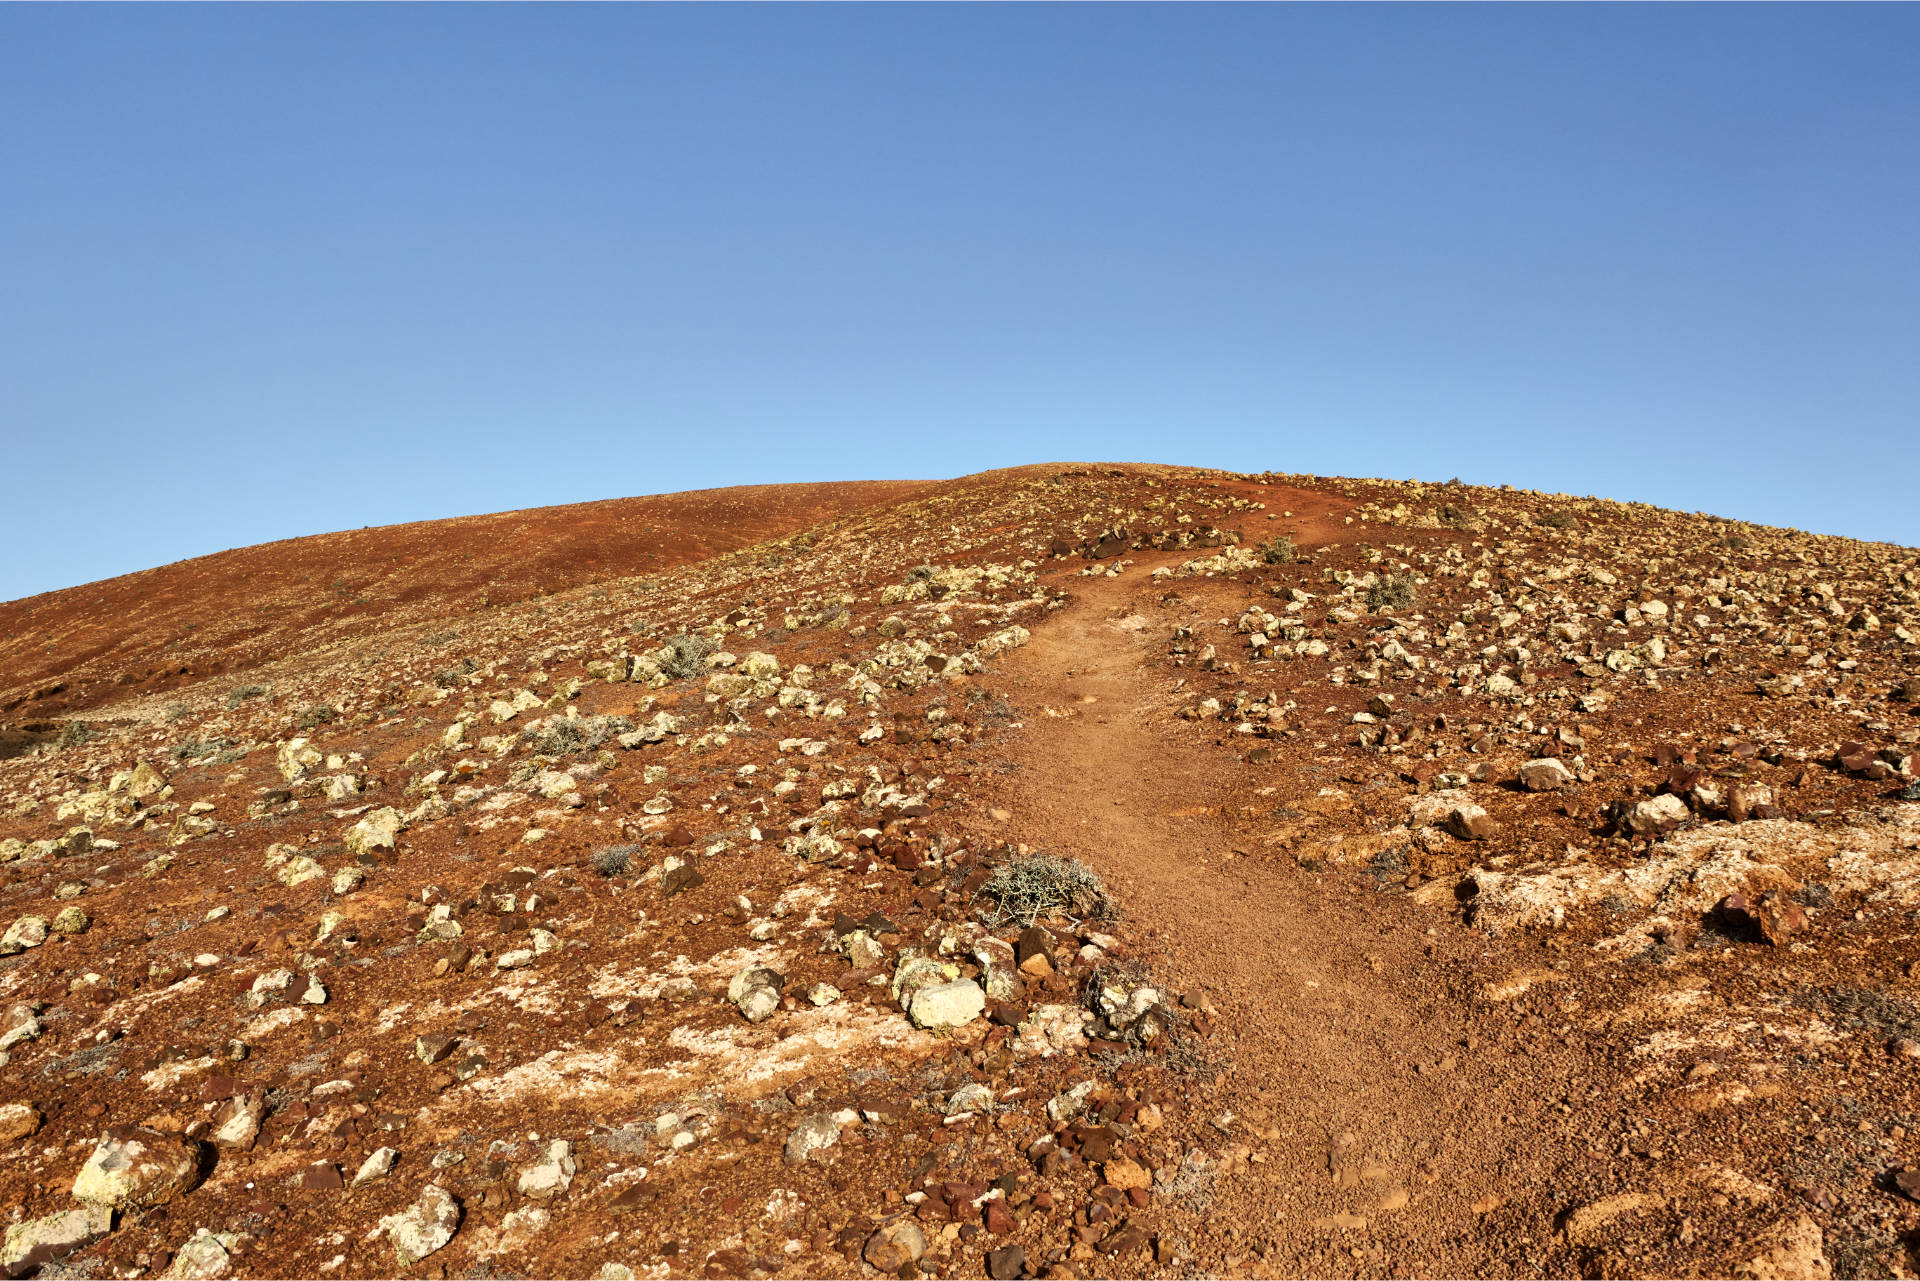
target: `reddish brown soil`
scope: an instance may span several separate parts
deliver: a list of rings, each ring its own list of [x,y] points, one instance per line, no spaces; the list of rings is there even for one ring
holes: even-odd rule
[[[122,1215],[49,1275],[159,1275],[201,1229],[229,1232],[231,1276],[871,1276],[875,1234],[910,1223],[931,1243],[914,1274],[976,1277],[1018,1246],[1025,1276],[1905,1275],[1920,1261],[1919,823],[1901,795],[1920,734],[1912,552],[1597,503],[1566,526],[1560,495],[1082,465],[886,485],[709,494],[656,498],[619,538],[556,509],[249,549],[53,596],[92,647],[9,661],[94,709],[95,737],[26,733],[0,781],[0,927],[81,907],[88,923],[0,960],[0,1032],[16,1031],[0,1105],[31,1105],[30,1125],[0,1145],[0,1194],[18,1222],[72,1210],[74,1176],[109,1126],[139,1123],[204,1145],[206,1182]],[[1482,910],[1498,877],[1651,869],[1668,846],[1618,830],[1609,808],[1689,789],[1655,753],[1682,745],[1720,787],[1764,781],[1783,814],[1748,824],[1696,795],[1681,831],[1792,862],[1776,845],[1860,833],[1874,882],[1844,861],[1794,863],[1796,922],[1769,943],[1707,900],[1647,934],[1648,901],[1565,897],[1566,919],[1496,928]],[[940,1032],[911,1029],[885,983],[897,963],[935,952],[986,984],[985,961],[942,942],[992,921],[983,881],[1030,850],[1074,857],[1104,877],[1118,905],[1111,921],[1045,914],[1053,963],[987,1016]],[[1112,1038],[1038,1057],[1014,1053],[1045,1006],[1090,1007],[1113,972],[1164,992],[1175,1030],[1142,1046]],[[776,660],[791,689],[716,693],[717,670],[655,686],[607,678],[606,655],[643,655],[687,629]],[[168,619],[229,618],[162,699],[101,680],[167,637],[134,609],[140,580],[169,583]],[[460,1232],[411,1270],[377,1226],[434,1185],[460,1201]],[[553,726],[668,711],[685,722],[658,743],[551,747]],[[752,1025],[725,995],[749,956],[784,975],[782,1009]],[[1471,795],[1495,826],[1458,841],[1412,813],[1438,795]],[[265,1101],[258,1142],[213,1151],[209,1129],[231,1096]],[[574,1183],[546,1202],[519,1181],[552,1139],[572,1143]],[[171,789],[79,823],[136,761],[158,766]],[[412,811],[394,847],[352,857],[341,843],[366,811]],[[284,966],[325,980],[325,1003],[249,997],[257,978]],[[289,605],[345,562],[368,605]],[[806,1161],[781,1155],[807,1117],[859,1112]],[[1417,609],[1367,605],[1374,570],[1419,576]],[[1552,793],[1518,787],[1520,763],[1550,754],[1581,774]],[[873,912],[883,963],[857,971],[836,940]],[[1285,534],[1302,555],[1206,562],[1207,549]],[[1258,606],[1302,632],[1265,653],[1235,617]],[[385,1145],[401,1152],[392,1175],[352,1190],[329,1185]],[[285,883],[287,845],[361,881]],[[277,749],[298,734],[335,761],[284,778]],[[1121,514],[1138,548],[1088,561]],[[453,1058],[422,1062],[416,1034],[459,1036]],[[931,595],[932,571],[999,573]],[[1073,1086],[1093,1090],[1077,1118],[1047,1111]],[[465,928],[455,944],[426,929],[437,905]],[[257,671],[272,693],[232,699],[238,671]],[[839,842],[821,858],[789,845],[803,831]],[[1651,635],[1667,655],[1606,666]],[[535,704],[496,724],[495,705],[533,689]],[[992,1103],[954,1116],[956,1096],[984,1085]],[[704,879],[668,888],[680,859]]]
[[[410,623],[452,617],[613,579],[644,575],[788,534],[861,508],[907,500],[940,488],[925,481],[867,481],[737,487],[618,499],[337,532],[240,548],[0,604],[0,713],[33,719],[71,715],[120,696],[169,689],[209,675],[244,673],[267,660],[348,637],[402,612]]]

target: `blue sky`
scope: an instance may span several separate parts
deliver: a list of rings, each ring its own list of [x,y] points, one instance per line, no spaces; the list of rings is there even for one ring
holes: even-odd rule
[[[0,599],[225,548],[329,529],[732,483],[954,474],[1032,460],[1109,459],[1503,483],[1635,499],[1830,532],[1920,544],[1920,9],[1913,6],[1176,7],[48,6],[0,6],[0,426],[11,518]]]

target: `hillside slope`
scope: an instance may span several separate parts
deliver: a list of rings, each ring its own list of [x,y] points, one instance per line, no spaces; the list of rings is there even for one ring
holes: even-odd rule
[[[14,1209],[0,1270],[68,1275],[851,1276],[1905,1275],[1919,1268],[1920,920],[1920,566],[1913,551],[1557,494],[1146,466],[1058,465],[928,484],[700,557],[472,610],[402,601],[309,643],[181,677],[169,689],[96,689],[86,716],[25,731],[0,772],[0,1193]]]
[[[332,533],[236,549],[0,604],[0,713],[50,718],[93,707],[126,692],[171,688],[197,677],[244,672],[267,658],[348,638],[402,610],[410,621],[450,617],[613,579],[651,573],[773,538],[854,510],[931,491],[927,481],[870,481],[740,487],[593,502]]]

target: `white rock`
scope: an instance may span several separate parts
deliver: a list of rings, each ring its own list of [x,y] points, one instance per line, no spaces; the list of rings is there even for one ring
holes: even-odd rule
[[[457,1199],[438,1186],[430,1185],[423,1190],[416,1204],[404,1211],[383,1217],[378,1223],[394,1247],[398,1265],[404,1269],[442,1248],[451,1241],[460,1224],[461,1208]]]
[[[926,985],[916,990],[911,996],[908,1011],[911,1022],[922,1028],[943,1028],[963,1025],[982,1015],[986,1004],[986,993],[972,980],[962,979],[949,982]]]
[[[352,1186],[360,1186],[383,1178],[394,1169],[399,1154],[396,1149],[389,1147],[380,1147],[370,1154],[360,1166],[352,1181]]]
[[[566,1191],[571,1183],[576,1167],[570,1142],[563,1140],[553,1140],[548,1145],[542,1160],[523,1169],[518,1180],[518,1189],[521,1194],[537,1200],[548,1199]]]

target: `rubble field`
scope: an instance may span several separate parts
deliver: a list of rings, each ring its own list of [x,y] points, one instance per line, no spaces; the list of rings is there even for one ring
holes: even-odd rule
[[[724,490],[372,530],[265,545],[1,606],[0,701],[0,1273],[42,1277],[1908,1275],[1920,1268],[1920,552],[1597,499],[1445,484],[1070,463],[924,482]]]

